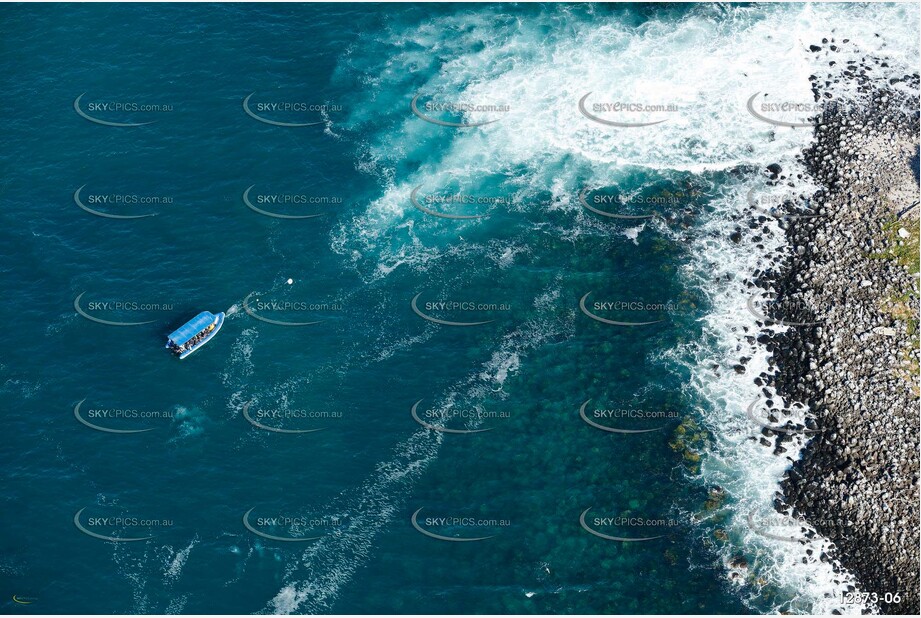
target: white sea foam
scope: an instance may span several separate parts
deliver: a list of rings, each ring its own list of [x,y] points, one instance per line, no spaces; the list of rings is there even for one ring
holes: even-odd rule
[[[691,253],[700,257],[683,272],[689,283],[707,294],[712,308],[702,320],[703,339],[672,352],[673,360],[687,364],[692,374],[687,386],[692,397],[705,402],[698,410],[715,441],[701,464],[702,482],[722,487],[732,503],[732,517],[720,526],[728,533],[728,542],[722,549],[726,567],[737,553],[746,556],[748,576],[737,578],[729,568],[730,579],[744,585],[744,598],[756,610],[801,613],[860,613],[860,605],[842,605],[842,593],[855,582],[851,575],[835,572],[834,566],[818,559],[828,548],[828,541],[819,536],[806,543],[779,540],[762,535],[799,536],[799,530],[780,532],[749,524],[748,515],[754,512],[756,524],[775,516],[773,501],[779,489],[778,481],[805,442],[801,434],[785,445],[788,456],[775,456],[772,449],[759,443],[761,428],[748,417],[747,408],[763,394],[752,378],[769,371],[768,352],[751,339],[760,333],[756,317],[746,309],[746,302],[753,291],[744,287],[739,273],[751,273],[770,264],[766,256],[746,243],[736,244],[727,238],[735,226],[730,217],[746,207],[744,184],[738,186],[735,193],[715,202],[716,210],[692,242]],[[763,241],[767,251],[783,247],[783,235],[775,220],[768,223],[774,234]],[[767,607],[767,591],[779,591],[780,606]],[[742,357],[749,357],[744,375],[732,370]],[[781,164],[795,170],[795,161],[781,158]]]
[[[791,99],[811,101],[808,77],[811,67],[797,40],[810,37],[804,18],[794,19],[793,36],[777,36],[780,11],[763,8],[735,9],[733,19],[716,22],[704,14],[673,22],[649,22],[636,30],[608,17],[567,22],[566,34],[547,35],[540,20],[513,20],[485,11],[441,18],[420,26],[411,34],[397,33],[383,43],[389,58],[373,94],[378,104],[359,107],[380,110],[380,99],[401,91],[405,77],[393,67],[426,67],[434,55],[449,59],[418,91],[446,100],[473,103],[507,103],[511,108],[498,122],[476,130],[456,131],[432,126],[411,115],[401,113],[390,128],[366,147],[366,166],[386,177],[387,188],[365,211],[334,232],[333,245],[344,255],[374,255],[383,276],[401,266],[420,267],[439,255],[446,243],[457,242],[469,229],[485,224],[486,220],[454,221],[452,227],[417,212],[408,199],[414,186],[439,188],[453,184],[472,194],[481,191],[482,179],[501,178],[515,193],[516,208],[533,208],[536,193],[549,189],[553,198],[547,207],[580,208],[572,196],[585,185],[615,185],[630,166],[669,172],[728,169],[755,160],[778,158],[802,142],[802,137],[789,130],[765,141],[772,129],[746,112],[746,98],[758,91],[784,92]],[[595,101],[677,105],[660,126],[616,130],[593,122],[579,113],[578,100],[589,91]],[[404,178],[395,178],[392,168],[404,155],[422,159],[418,169]],[[618,119],[632,121],[648,120],[645,114],[623,114]],[[470,45],[484,40],[490,43],[476,53],[469,53]],[[422,148],[437,150],[437,156],[423,156]],[[401,97],[391,95],[395,107],[405,105]],[[364,123],[366,118],[358,112],[351,122]],[[464,34],[449,39],[442,36],[445,31]],[[758,157],[753,157],[753,142],[759,142]],[[762,18],[765,12],[779,15]]]
[[[178,580],[192,550],[198,542],[197,536],[184,549],[177,551],[170,549],[169,553],[165,560],[164,579],[171,584]]]
[[[253,374],[254,368],[251,358],[254,343],[258,337],[258,331],[254,326],[243,330],[237,339],[233,342],[231,356],[220,377],[223,384],[229,387],[235,386],[245,382],[247,378]]]
[[[340,494],[322,510],[346,523],[338,531],[315,542],[294,562],[287,565],[286,583],[264,609],[263,613],[285,614],[296,613],[329,613],[342,588],[351,581],[355,573],[370,557],[375,538],[397,516],[408,489],[437,456],[444,434],[424,429],[394,447],[392,459],[378,464],[373,475],[360,486],[351,488]],[[539,310],[537,316],[504,335],[498,348],[483,366],[442,395],[440,405],[448,405],[457,398],[476,399],[484,396],[501,397],[503,384],[510,374],[517,371],[522,357],[548,340],[570,330],[573,322],[572,315],[562,320],[551,316],[552,299],[558,296],[557,290],[548,290],[535,299],[535,305]]]
[[[631,240],[634,244],[638,245],[639,244],[637,240],[640,233],[645,229],[646,225],[645,223],[638,226],[625,229],[622,233],[626,237]]]
[[[766,4],[746,7],[730,5],[702,6],[681,19],[652,20],[633,28],[613,15],[566,7],[523,20],[493,8],[436,18],[409,31],[395,30],[379,41],[381,62],[362,65],[354,52],[346,62],[374,78],[365,82],[372,104],[359,106],[348,122],[367,127],[387,104],[398,110],[417,92],[451,102],[509,104],[499,122],[471,130],[441,129],[404,112],[377,122],[385,127],[365,144],[360,168],[380,176],[387,189],[362,212],[332,234],[335,251],[358,262],[373,255],[380,278],[406,267],[423,271],[455,244],[470,252],[486,252],[466,239],[470,231],[489,224],[487,219],[454,222],[434,221],[410,206],[409,195],[414,186],[438,187],[453,183],[474,194],[486,179],[498,177],[516,195],[512,211],[527,215],[538,209],[573,213],[570,227],[537,222],[531,231],[572,239],[599,224],[582,215],[575,196],[585,186],[616,186],[627,169],[696,173],[780,163],[787,174],[802,172],[794,158],[812,137],[810,128],[779,128],[759,121],[745,110],[749,97],[761,92],[785,101],[812,102],[809,75],[828,69],[828,50],[816,55],[806,49],[824,38],[850,39],[834,59],[840,64],[866,53],[886,55],[894,67],[916,69],[918,54],[916,29],[918,5]],[[724,188],[704,226],[689,236],[694,259],[682,276],[708,295],[713,310],[703,320],[703,340],[673,354],[673,361],[690,363],[690,390],[708,403],[701,411],[717,442],[702,468],[706,482],[722,485],[739,509],[730,522],[726,560],[734,550],[756,557],[749,566],[759,580],[791,600],[777,608],[764,608],[759,585],[745,593],[753,608],[799,612],[860,611],[859,605],[840,607],[840,591],[854,579],[815,559],[828,544],[821,537],[805,545],[774,540],[751,531],[741,513],[770,511],[781,474],[790,462],[750,439],[759,433],[744,411],[759,394],[751,378],[767,368],[767,354],[744,337],[758,334],[754,316],[745,311],[746,294],[738,279],[766,265],[765,253],[783,246],[776,223],[762,253],[726,239],[734,226],[731,218],[745,209],[747,186],[739,185]],[[589,101],[676,105],[677,110],[618,116],[617,120],[637,122],[665,119],[659,126],[615,130],[595,123],[580,114],[576,103],[590,91]],[[500,380],[520,362],[513,354],[497,354],[481,375]],[[398,162],[409,158],[420,163],[404,177],[397,175]],[[742,355],[750,357],[745,375],[737,375],[731,367]],[[799,437],[787,445],[792,458],[803,443]],[[542,191],[550,194],[549,202],[536,200]]]
[[[182,440],[196,438],[204,433],[209,422],[209,419],[205,411],[197,407],[188,407],[180,405],[175,407],[173,418],[173,426],[177,436],[170,439],[171,444]]]
[[[755,558],[748,563],[748,576],[733,581],[746,582],[745,599],[757,610],[800,613],[859,613],[872,608],[859,604],[842,604],[842,593],[857,582],[839,566],[818,560],[824,552],[830,552],[829,541],[817,534],[800,535],[798,527],[780,527],[785,533],[750,525],[747,514],[776,517],[772,503],[779,489],[778,481],[805,443],[803,435],[784,445],[789,451],[783,456],[774,456],[771,449],[758,444],[761,428],[749,419],[746,409],[763,394],[752,379],[763,372],[770,373],[767,352],[749,339],[760,333],[756,318],[744,308],[753,291],[742,284],[741,278],[770,265],[766,253],[783,248],[783,236],[775,221],[770,220],[771,237],[763,237],[764,252],[753,251],[750,242],[734,243],[728,237],[737,224],[746,227],[748,218],[735,223],[731,218],[747,208],[747,187],[740,184],[714,203],[716,210],[695,237],[691,252],[698,257],[683,274],[708,296],[713,308],[703,320],[703,340],[674,354],[688,364],[692,375],[688,388],[709,405],[700,409],[716,443],[702,465],[702,476],[706,483],[719,485],[736,501],[734,518],[725,526],[730,542],[724,549],[724,559],[728,565],[734,552]],[[836,12],[830,6],[802,9],[798,21],[804,43],[819,42],[836,28],[839,40],[847,37],[868,49],[879,49],[884,53],[895,52],[889,61],[898,75],[916,63],[899,65],[898,59],[907,55],[917,59],[917,42],[900,40],[906,28],[884,28],[904,17],[905,7],[884,11],[874,8]],[[782,154],[772,153],[773,161],[781,164],[788,176],[804,172],[791,151]],[[742,356],[751,358],[742,376],[731,369]],[[782,402],[802,420],[805,408],[797,402]],[[765,607],[766,593],[779,591],[781,600]],[[792,542],[764,535],[780,536],[812,537],[802,542]],[[800,141],[793,146],[806,147],[812,134],[796,133]],[[811,188],[801,181],[796,189],[809,195]],[[875,32],[896,33],[892,39],[875,37]],[[752,156],[765,158],[759,144]],[[772,330],[781,331],[787,327],[775,326]]]
[[[118,573],[130,583],[133,597],[133,605],[130,613],[141,614],[163,613],[168,614],[180,614],[188,600],[189,594],[170,595],[166,607],[161,607],[157,601],[151,599],[152,588],[156,587],[156,593],[170,592],[174,584],[180,579],[182,570],[198,540],[196,536],[186,547],[178,550],[169,544],[158,544],[154,540],[146,541],[139,550],[137,544],[112,543],[113,557]],[[150,574],[149,564],[158,564],[162,572],[162,579],[158,580]]]

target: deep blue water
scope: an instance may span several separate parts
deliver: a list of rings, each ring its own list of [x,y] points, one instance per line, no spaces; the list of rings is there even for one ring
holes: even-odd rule
[[[699,248],[718,228],[729,190],[802,140],[779,143],[764,127],[716,130],[709,123],[613,138],[576,112],[578,97],[630,75],[654,75],[712,37],[747,37],[771,18],[766,9],[649,6],[143,5],[3,6],[0,10],[0,79],[4,91],[0,161],[0,313],[7,330],[0,371],[5,417],[0,565],[3,611],[11,613],[506,613],[738,613],[784,607],[802,590],[728,582],[725,555],[762,555],[738,538],[732,546],[699,522],[710,485],[674,443],[676,428],[724,405],[695,391],[686,347],[709,345],[701,318],[714,309]],[[215,340],[181,362],[162,349],[166,334],[202,310],[229,312]],[[506,115],[490,126],[443,127],[414,116],[409,103],[416,94],[446,102],[505,102],[509,112],[430,113],[448,123]],[[585,186],[622,199],[623,213],[660,213],[655,219],[613,219],[590,213],[576,198]],[[589,408],[668,412],[663,418],[596,418],[599,423],[647,433],[609,433],[583,422],[578,409],[589,399]],[[488,216],[467,220],[435,217],[413,207],[409,194],[419,186],[419,197],[456,194],[509,201],[426,205],[437,212]],[[653,310],[594,309],[608,320],[656,323],[623,328],[590,319],[578,306],[586,300],[668,304]],[[580,527],[580,515],[589,507],[588,524],[607,536],[659,537],[645,542],[606,541]],[[415,295],[421,311],[443,320],[486,324],[455,327],[426,321],[410,308]],[[437,308],[439,300],[493,305],[482,312]],[[419,413],[439,427],[478,433],[443,433],[424,428],[410,414],[417,400]],[[471,543],[436,540],[411,525],[414,512],[421,528],[444,537],[492,537]],[[84,418],[106,429],[151,429],[126,435],[94,430],[75,419],[76,405]],[[251,204],[280,215],[322,215],[303,220],[254,213],[242,200],[249,186]],[[243,101],[251,93],[250,110],[275,123],[320,123],[295,128],[261,122],[244,112]],[[252,526],[269,535],[317,540],[286,542],[260,537],[242,525],[248,510]],[[145,324],[115,327],[80,316],[73,305],[79,295],[81,309],[97,319]],[[269,432],[246,421],[244,409],[267,426],[312,433]],[[594,520],[615,517],[657,520],[644,526]],[[90,214],[75,201],[104,214],[156,216],[121,220]],[[442,524],[441,516],[487,521],[482,525]],[[79,116],[73,104],[98,120],[144,126],[106,126]],[[442,422],[425,413],[441,407],[459,415]],[[319,323],[289,327],[256,319],[247,310],[275,321]],[[127,410],[129,418],[100,418],[98,410]],[[700,90],[724,80],[712,66]],[[133,105],[160,105],[160,111],[134,111]],[[699,87],[675,83],[681,97]]]

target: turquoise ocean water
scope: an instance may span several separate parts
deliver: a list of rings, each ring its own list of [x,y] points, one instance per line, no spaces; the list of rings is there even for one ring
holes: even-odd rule
[[[739,418],[756,387],[732,371],[748,317],[734,287],[781,238],[776,233],[762,251],[727,241],[749,190],[771,162],[792,168],[809,132],[777,130],[745,114],[746,97],[769,88],[807,97],[813,60],[802,47],[835,29],[870,47],[883,23],[889,52],[916,60],[911,7],[721,5],[622,5],[7,5],[0,8],[0,82],[3,86],[0,168],[0,312],[6,331],[0,377],[5,413],[0,571],[4,613],[729,613],[826,610],[843,580],[823,564],[801,565],[799,550],[752,533],[743,516],[756,507],[767,513],[784,462],[751,445],[759,430]],[[216,338],[183,362],[163,350],[164,336],[203,309],[229,315]],[[658,126],[618,128],[591,121],[577,106],[587,92],[595,115]],[[661,105],[656,111],[611,112],[591,101]],[[585,207],[638,218],[611,218]]]

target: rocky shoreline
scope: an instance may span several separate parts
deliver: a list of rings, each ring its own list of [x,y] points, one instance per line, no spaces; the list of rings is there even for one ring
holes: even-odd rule
[[[755,283],[771,300],[765,306],[763,328],[758,339],[772,354],[773,373],[755,378],[767,401],[769,419],[782,430],[763,429],[761,442],[781,456],[797,434],[811,439],[784,478],[774,506],[806,521],[834,544],[832,552],[814,558],[839,564],[855,576],[871,610],[889,614],[919,614],[919,509],[918,196],[918,73],[880,80],[888,65],[882,58],[865,58],[861,61],[829,62],[830,74],[811,78],[816,102],[828,103],[815,124],[813,144],[804,152],[803,163],[818,191],[798,204],[793,200],[781,205],[781,224],[790,248],[768,272],[758,273]],[[795,188],[802,179],[786,177],[776,164],[766,171],[769,185]],[[793,423],[780,400],[805,404],[811,413],[805,422]],[[841,92],[842,83],[855,95],[845,104],[833,105],[831,91]],[[838,50],[824,42],[809,49],[827,55]],[[907,89],[893,88],[900,81]]]

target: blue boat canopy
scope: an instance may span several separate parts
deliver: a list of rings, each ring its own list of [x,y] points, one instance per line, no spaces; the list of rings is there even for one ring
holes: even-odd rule
[[[216,321],[217,316],[207,311],[203,311],[168,336],[169,340],[174,344],[181,346]]]

